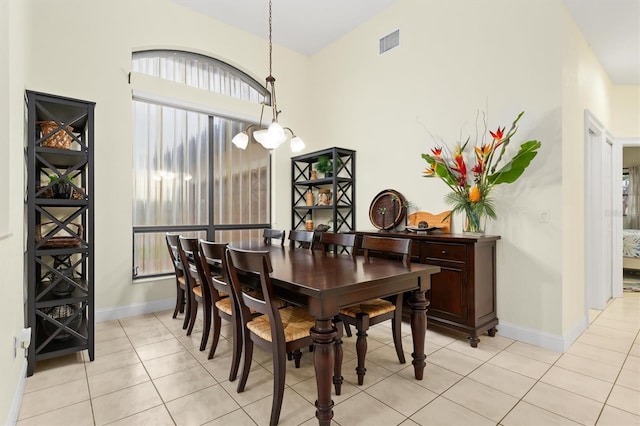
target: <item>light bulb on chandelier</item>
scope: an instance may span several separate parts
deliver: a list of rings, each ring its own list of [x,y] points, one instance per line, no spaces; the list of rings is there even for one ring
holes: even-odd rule
[[[269,74],[266,78],[266,83],[265,87],[270,94],[270,104],[262,103],[262,109],[259,125],[250,125],[244,130],[233,137],[232,143],[241,149],[246,149],[251,137],[267,149],[275,149],[287,140],[288,137],[287,130],[290,134],[290,145],[292,152],[299,152],[305,148],[304,142],[300,137],[296,136],[290,128],[284,127],[278,123],[278,115],[282,112],[277,109],[275,86],[275,79],[272,75],[272,3],[271,0],[269,2]],[[267,106],[272,109],[272,122],[267,130],[262,128],[262,118],[265,106]],[[260,130],[249,131],[256,127]]]

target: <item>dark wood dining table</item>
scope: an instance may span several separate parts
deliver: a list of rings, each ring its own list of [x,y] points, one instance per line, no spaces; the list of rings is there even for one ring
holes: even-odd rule
[[[271,277],[279,297],[294,303],[306,306],[315,320],[315,325],[311,330],[314,346],[314,364],[317,386],[316,416],[320,425],[329,425],[333,416],[333,402],[331,396],[333,369],[335,360],[333,347],[337,333],[333,320],[340,308],[374,298],[389,296],[403,292],[412,291],[408,302],[412,310],[411,323],[414,350],[412,354],[415,378],[422,381],[426,357],[424,350],[426,327],[426,313],[428,302],[424,293],[430,289],[431,275],[440,272],[440,267],[414,263],[407,267],[398,261],[373,257],[368,263],[361,257],[352,258],[346,255],[333,256],[318,250],[294,249],[277,245],[265,245],[262,241],[229,243],[233,247],[250,250],[269,250],[273,269]]]

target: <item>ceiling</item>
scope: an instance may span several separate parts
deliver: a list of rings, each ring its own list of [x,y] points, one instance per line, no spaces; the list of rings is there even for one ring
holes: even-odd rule
[[[588,43],[615,84],[640,85],[640,0],[562,0],[573,17]],[[307,56],[312,55],[393,4],[398,0],[275,0],[273,6],[273,41]],[[259,36],[267,38],[268,4],[266,0],[172,0],[177,3]]]

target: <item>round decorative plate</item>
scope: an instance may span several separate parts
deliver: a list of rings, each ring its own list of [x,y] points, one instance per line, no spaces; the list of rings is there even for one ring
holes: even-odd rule
[[[406,201],[403,195],[396,190],[388,189],[382,191],[374,197],[369,210],[369,216],[372,223],[377,229],[385,230],[389,230],[394,228],[400,224],[406,215]]]

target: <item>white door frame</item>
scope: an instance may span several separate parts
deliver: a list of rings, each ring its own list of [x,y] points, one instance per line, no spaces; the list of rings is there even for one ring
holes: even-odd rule
[[[607,131],[599,121],[589,110],[585,110],[585,131],[584,135],[585,147],[584,179],[585,183],[585,230],[584,234],[585,254],[585,302],[586,312],[590,309],[604,309],[609,299],[622,294],[622,252],[621,229],[622,225],[621,214],[622,199],[621,186],[614,178],[610,179],[605,189],[603,179],[605,167],[612,178],[621,168],[622,147]],[[611,147],[610,161],[603,165],[602,154],[605,144]],[[608,247],[608,259],[603,258],[602,244],[606,234]],[[603,194],[607,191],[611,191],[610,205],[603,205]],[[619,164],[620,168],[614,168],[614,164]],[[605,271],[612,271],[605,277]],[[606,214],[611,220],[605,221]],[[604,227],[606,221],[609,226]]]

